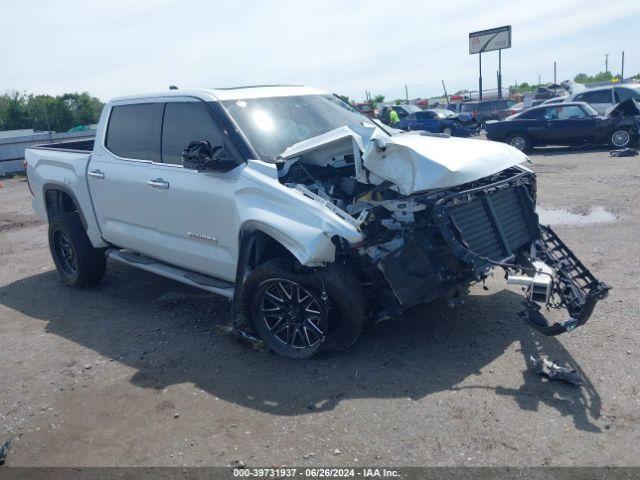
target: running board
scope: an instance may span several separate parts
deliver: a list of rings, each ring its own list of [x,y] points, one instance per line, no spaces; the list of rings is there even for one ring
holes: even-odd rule
[[[198,273],[172,266],[127,250],[119,250],[111,248],[107,250],[106,254],[107,258],[138,268],[207,291],[230,298],[234,296],[234,284]]]

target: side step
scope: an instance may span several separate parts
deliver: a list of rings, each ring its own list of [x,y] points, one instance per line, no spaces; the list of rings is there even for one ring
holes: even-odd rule
[[[119,250],[111,248],[107,250],[106,254],[107,258],[169,278],[188,285],[230,298],[234,296],[234,284],[198,273],[182,269],[178,267],[172,266],[127,250]]]

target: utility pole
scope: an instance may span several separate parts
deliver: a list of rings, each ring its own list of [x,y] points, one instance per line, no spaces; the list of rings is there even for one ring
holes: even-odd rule
[[[624,83],[624,58],[625,54],[623,50],[622,52],[622,56],[621,69],[621,78],[620,83]]]
[[[541,76],[539,73],[538,78],[538,86],[542,85],[541,84]]]
[[[406,103],[408,106],[409,102],[408,87],[405,83],[405,95]]]
[[[502,86],[501,65],[501,49],[498,50],[499,54],[499,65],[497,78],[498,90],[498,99],[501,100],[502,98]]]
[[[553,65],[554,75],[554,83],[557,83],[557,71],[556,66],[557,68],[556,62],[555,60]]]
[[[482,62],[481,60],[482,56],[482,52],[479,52],[479,99],[481,102],[483,98],[482,91]]]
[[[605,72],[606,74],[609,70],[608,65],[609,53],[605,54]]]

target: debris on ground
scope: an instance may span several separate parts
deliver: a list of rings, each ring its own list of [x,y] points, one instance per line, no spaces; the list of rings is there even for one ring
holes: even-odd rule
[[[266,349],[266,346],[262,340],[255,335],[247,328],[238,322],[233,322],[232,324],[222,325],[217,325],[214,327],[217,332],[222,335],[233,335],[243,343],[255,350],[261,351]]]
[[[11,440],[8,440],[4,442],[4,443],[0,445],[0,466],[4,465],[6,460],[7,455],[11,445]]]
[[[610,156],[615,157],[627,157],[634,156],[638,155],[638,151],[628,147],[623,149],[611,150],[609,153]]]
[[[582,383],[582,379],[573,368],[560,366],[554,362],[542,357],[536,359],[535,357],[531,356],[530,359],[532,363],[533,369],[537,374],[547,377],[550,380],[557,380],[566,382],[574,386],[580,386]]]

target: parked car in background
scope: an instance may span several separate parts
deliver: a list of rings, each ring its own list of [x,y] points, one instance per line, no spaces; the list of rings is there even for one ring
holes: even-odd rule
[[[567,97],[566,102],[585,102],[589,104],[601,114],[606,114],[607,110],[614,105],[630,98],[640,101],[640,84],[624,84],[622,85],[612,85],[590,89],[576,93]]]
[[[459,102],[455,102],[451,103],[448,103],[446,107],[449,110],[455,113],[459,113],[462,111],[462,107],[463,103]]]
[[[508,99],[501,100],[490,100],[469,102],[462,104],[461,112],[471,114],[476,121],[483,127],[485,122],[488,120],[498,120],[505,117],[505,111],[515,105],[515,101]]]
[[[558,96],[560,97],[555,97],[545,100],[544,101],[539,104],[541,105],[546,105],[562,103],[566,101],[568,101],[568,96]]]
[[[371,118],[375,118],[375,111],[368,102],[361,102],[359,103],[355,103],[351,105],[355,108],[360,112]]]
[[[401,120],[411,114],[422,111],[423,110],[415,105],[407,104],[409,105],[401,105],[385,106],[382,110],[379,117],[381,121],[385,124],[389,125],[389,113],[392,108],[397,114],[400,120]]]
[[[556,97],[548,99],[533,99],[528,106],[525,102],[520,102],[507,109],[503,118],[507,118],[507,117],[521,113],[526,110],[533,107],[544,104],[555,103],[560,103],[563,101],[557,99],[560,97]]]
[[[444,133],[451,136],[466,137],[479,133],[479,125],[469,114],[457,114],[449,110],[443,109],[431,109],[413,113],[400,120],[394,127],[404,130],[420,130],[435,133]]]
[[[557,145],[565,145],[569,146],[591,144],[608,144],[615,148],[623,148],[628,146],[638,138],[640,119],[640,109],[636,101],[630,99],[621,103],[606,116],[599,115],[597,111],[587,103],[577,102],[538,106],[502,121],[487,122],[486,133],[488,139],[505,142],[522,151],[538,146]]]

